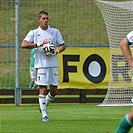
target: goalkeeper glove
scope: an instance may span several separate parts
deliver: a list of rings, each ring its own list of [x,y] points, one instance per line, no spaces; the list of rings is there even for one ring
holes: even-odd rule
[[[44,44],[42,40],[41,42],[37,43],[36,46],[37,47],[39,47],[43,45]]]
[[[56,55],[59,54],[59,50],[54,50],[50,53],[52,53],[52,55]]]
[[[48,52],[47,51],[46,56],[52,55],[56,55],[59,54],[59,50],[53,50],[52,52]]]

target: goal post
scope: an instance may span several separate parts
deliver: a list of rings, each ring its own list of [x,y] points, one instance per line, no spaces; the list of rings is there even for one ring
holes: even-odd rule
[[[133,30],[133,3],[132,1],[116,2],[97,0],[95,0],[95,2],[101,12],[105,23],[108,36],[110,51],[110,76],[108,88],[107,93],[104,100],[103,101],[99,106],[126,106],[133,105],[131,102],[131,99],[133,95],[133,87],[132,76],[131,72],[130,67],[124,56],[119,46],[121,40],[125,37],[126,37],[127,33]]]
[[[14,100],[15,98],[15,103],[18,107],[19,103],[20,105],[22,101],[22,90],[20,88],[20,57],[19,52],[20,54],[20,47],[19,49],[20,45],[19,47],[20,43],[20,20],[19,15],[20,17],[19,13],[20,15],[20,8],[19,3],[20,5],[20,0],[15,0],[15,17],[16,19],[15,23],[16,21],[15,26],[15,34],[16,32],[15,36],[16,34],[15,38],[16,42],[15,40],[16,44],[16,55],[15,53],[16,57],[16,79],[15,77],[16,85],[15,85],[16,87],[14,96],[15,96]]]

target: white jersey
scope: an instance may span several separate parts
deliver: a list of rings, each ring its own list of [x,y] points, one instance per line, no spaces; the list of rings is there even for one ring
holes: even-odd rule
[[[132,44],[133,46],[133,31],[132,31],[128,33],[126,37],[130,45]]]
[[[47,39],[51,40],[51,41],[55,46],[55,48],[64,43],[64,41],[59,30],[55,28],[51,28],[49,25],[47,30],[42,30],[40,27],[40,25],[37,29],[31,30],[29,32],[25,38],[23,39],[26,40],[28,42],[30,42],[36,44],[40,42],[45,39]],[[47,56],[45,54],[41,49],[39,46],[36,50],[36,53],[34,65],[35,68],[52,67],[57,67],[58,65],[57,55],[53,55]]]

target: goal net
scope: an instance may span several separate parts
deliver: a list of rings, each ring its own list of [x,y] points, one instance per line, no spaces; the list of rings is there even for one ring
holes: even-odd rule
[[[128,64],[128,63],[123,55],[121,50],[119,46],[121,40],[125,37],[126,37],[127,33],[133,30],[133,2],[131,1],[115,2],[107,1],[95,0],[95,2],[99,8],[102,14],[106,26],[108,37],[110,49],[110,76],[108,88],[106,96],[104,100],[99,106],[125,106],[132,105],[131,100],[131,99],[133,95],[133,90],[132,73]]]

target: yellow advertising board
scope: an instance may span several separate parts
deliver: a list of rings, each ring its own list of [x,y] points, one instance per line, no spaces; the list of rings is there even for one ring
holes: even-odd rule
[[[67,88],[86,89],[93,89],[97,88],[101,89],[109,87],[108,86],[110,69],[110,52],[109,48],[66,48],[66,50],[58,55],[59,67],[59,77],[60,83],[59,87],[60,89]]]

